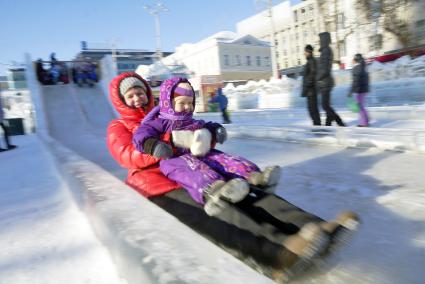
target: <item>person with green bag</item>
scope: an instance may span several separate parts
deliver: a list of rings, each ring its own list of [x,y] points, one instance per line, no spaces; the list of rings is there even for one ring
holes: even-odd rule
[[[359,122],[358,127],[369,127],[369,117],[365,107],[365,98],[369,91],[369,75],[366,69],[366,64],[364,59],[361,54],[356,54],[353,59],[352,80],[352,85],[350,91],[348,95],[349,99],[348,106],[352,111],[359,113]],[[351,97],[354,93],[354,99]]]

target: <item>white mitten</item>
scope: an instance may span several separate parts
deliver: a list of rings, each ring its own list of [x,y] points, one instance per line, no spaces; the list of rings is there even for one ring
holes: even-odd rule
[[[199,129],[194,132],[194,136],[192,144],[190,148],[191,153],[196,156],[203,156],[207,153],[208,153],[210,149],[212,136],[208,129],[202,128],[203,129]]]
[[[173,130],[172,133],[172,138],[173,144],[177,147],[185,148],[186,149],[190,149],[192,142],[194,139],[194,132],[190,130]]]

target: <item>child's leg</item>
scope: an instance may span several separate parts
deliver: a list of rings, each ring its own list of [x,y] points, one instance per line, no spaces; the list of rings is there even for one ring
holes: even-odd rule
[[[267,187],[276,185],[279,182],[281,170],[279,166],[274,166],[266,167],[262,172],[256,164],[244,158],[227,154],[217,150],[211,150],[202,160],[211,167],[217,171],[227,179],[238,178],[243,178],[253,185]]]
[[[224,179],[223,177],[203,162],[190,154],[186,154],[179,157],[161,161],[160,166],[161,172],[170,179],[178,183],[185,188],[193,199],[200,204],[204,204],[203,191],[215,182]]]
[[[227,179],[237,178],[241,178],[248,179],[253,172],[261,172],[257,165],[250,161],[242,157],[228,154],[222,152],[217,150],[211,150],[205,157],[201,158],[204,162]]]

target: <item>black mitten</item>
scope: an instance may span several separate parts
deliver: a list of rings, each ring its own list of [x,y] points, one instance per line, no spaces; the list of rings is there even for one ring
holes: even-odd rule
[[[219,127],[215,130],[216,136],[216,142],[222,144],[227,140],[227,132],[225,128],[223,127]]]
[[[148,138],[144,143],[143,148],[145,153],[149,154],[158,158],[168,159],[169,158],[173,156],[173,151],[171,146],[170,145],[159,140],[154,138]]]

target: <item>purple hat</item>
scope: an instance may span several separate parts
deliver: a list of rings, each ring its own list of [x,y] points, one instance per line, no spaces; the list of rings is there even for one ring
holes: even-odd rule
[[[159,103],[160,111],[160,116],[167,119],[174,120],[182,120],[191,119],[194,113],[190,112],[175,112],[172,101],[174,92],[176,88],[181,89],[178,95],[193,97],[193,103],[195,106],[195,98],[193,89],[189,81],[185,78],[178,77],[174,77],[166,80],[161,84],[160,89]],[[186,90],[182,88],[178,88],[177,85],[181,83],[187,83],[191,86],[192,90]]]

